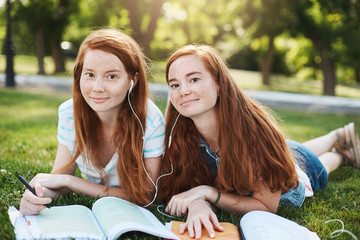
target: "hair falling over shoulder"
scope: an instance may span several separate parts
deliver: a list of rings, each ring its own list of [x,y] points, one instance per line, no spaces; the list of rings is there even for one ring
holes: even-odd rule
[[[219,132],[218,136],[221,153],[217,178],[211,179],[204,160],[201,158],[199,144],[199,134],[191,119],[181,116],[178,120],[172,134],[171,146],[166,149],[162,165],[164,172],[168,172],[170,168],[169,161],[174,164],[174,174],[166,177],[160,182],[160,199],[166,203],[174,195],[198,185],[205,184],[214,186],[220,191],[233,193],[241,195],[247,195],[249,191],[256,191],[256,182],[261,179],[273,192],[280,190],[286,192],[298,184],[298,179],[292,154],[281,131],[278,126],[273,115],[260,104],[251,99],[238,88],[229,73],[228,67],[217,51],[209,46],[199,46],[189,45],[178,50],[169,58],[166,68],[166,77],[167,81],[170,64],[182,56],[191,55],[199,56],[208,70],[220,87],[218,100]],[[166,115],[166,123],[167,123],[165,140],[168,141],[170,132],[178,112],[170,102]]]
[[[81,154],[87,157],[95,167],[101,170],[104,181],[107,177],[100,163],[100,153],[99,144],[101,125],[100,120],[97,115],[88,105],[81,94],[80,87],[80,79],[83,67],[84,58],[88,50],[93,49],[101,50],[116,55],[124,65],[127,72],[132,79],[137,74],[137,82],[132,91],[130,96],[133,107],[144,127],[146,120],[147,99],[148,95],[147,74],[148,69],[145,57],[137,43],[130,37],[117,30],[111,29],[101,29],[95,31],[88,35],[81,45],[79,50],[74,69],[73,95],[74,107],[74,118],[76,133],[76,147],[73,162]],[[120,187],[128,194],[129,200],[137,204],[142,204],[150,202],[154,188],[148,184],[148,179],[143,169],[142,164],[143,144],[142,133],[139,123],[133,115],[127,101],[124,101],[119,112],[117,119],[118,120],[115,132],[112,138],[115,145],[118,149],[119,157],[117,165],[117,169],[119,177]]]
[[[171,167],[170,160],[173,165],[174,171],[171,175],[160,179],[158,195],[160,200],[167,203],[173,195],[187,190],[193,187],[204,184],[209,185],[213,185],[214,181],[211,177],[206,165],[205,161],[201,161],[201,157],[200,153],[197,149],[199,140],[196,128],[191,119],[180,116],[173,131],[171,145],[167,147],[162,162],[162,172],[164,173],[171,172]],[[174,110],[172,105],[170,105],[167,113],[166,126],[166,131],[165,142],[168,143],[170,135],[169,134],[177,116],[178,116],[178,112]]]

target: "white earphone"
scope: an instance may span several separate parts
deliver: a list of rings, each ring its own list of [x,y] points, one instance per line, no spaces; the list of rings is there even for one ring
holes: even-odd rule
[[[129,90],[129,94],[131,92],[134,85],[134,82],[131,78],[131,84]]]
[[[171,172],[169,173],[165,173],[161,175],[157,178],[155,182],[152,179],[147,171],[144,162],[143,155],[143,153],[141,157],[142,159],[142,163],[143,169],[147,176],[149,178],[155,189],[155,193],[153,198],[151,202],[143,206],[144,207],[146,207],[152,204],[156,199],[158,192],[158,182],[162,177],[170,175],[173,173],[173,166],[171,162],[170,161],[171,167]],[[131,79],[131,84],[127,95],[127,99],[131,110],[134,115],[136,118],[140,125],[143,137],[143,141],[144,141],[145,133],[145,129],[135,111],[132,106],[130,98],[130,94],[132,90],[134,83],[133,79],[132,81]],[[142,148],[142,152],[144,152],[144,142]],[[170,143],[169,141],[169,145],[170,147]],[[179,113],[179,115],[178,118],[180,115]]]

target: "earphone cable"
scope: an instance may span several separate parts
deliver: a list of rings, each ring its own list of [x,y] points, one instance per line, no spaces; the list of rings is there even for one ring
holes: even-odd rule
[[[171,175],[173,172],[173,166],[172,162],[170,162],[171,166],[171,171],[170,173],[166,173],[161,175],[157,178],[156,183],[153,181],[146,169],[144,162],[143,155],[144,149],[145,133],[144,128],[139,118],[133,108],[131,103],[130,96],[131,91],[128,91],[128,93],[127,97],[130,108],[132,112],[135,116],[141,127],[143,137],[141,138],[143,139],[142,148],[141,160],[144,171],[146,174],[148,178],[149,178],[155,189],[155,193],[153,198],[151,202],[143,206],[143,207],[147,207],[151,205],[156,199],[158,192],[158,182],[160,178]],[[174,127],[176,123],[176,121],[172,129],[172,131]],[[179,114],[177,118],[181,115]]]
[[[176,125],[178,120],[180,116],[180,113],[179,113],[174,123],[170,132],[169,140],[168,144],[168,148],[170,148],[172,138],[172,134],[175,126]]]

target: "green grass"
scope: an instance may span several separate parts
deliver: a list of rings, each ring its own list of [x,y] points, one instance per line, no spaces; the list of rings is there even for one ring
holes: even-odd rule
[[[34,56],[20,55],[15,55],[14,60],[14,69],[15,73],[24,74],[38,74],[38,62],[36,57]],[[44,59],[44,65],[45,73],[49,75],[55,75],[53,74],[55,67],[52,59],[50,56],[46,56]],[[57,75],[64,76],[71,76],[74,64],[74,60],[72,59],[66,59],[65,65],[66,73],[55,74]],[[4,55],[0,55],[0,72],[5,72],[6,66],[6,56]]]
[[[4,239],[15,239],[12,226],[8,218],[7,212],[8,206],[18,207],[24,188],[13,173],[18,172],[23,175],[26,179],[30,179],[40,172],[49,172],[56,154],[57,142],[56,138],[57,132],[57,109],[61,102],[69,98],[70,94],[61,94],[47,93],[36,94],[21,91],[0,89],[0,225],[0,235]],[[340,219],[345,223],[345,228],[360,237],[360,213],[359,209],[360,203],[360,192],[359,187],[360,171],[349,167],[342,167],[330,174],[327,190],[316,193],[314,197],[307,199],[302,207],[297,209],[281,206],[279,207],[278,214],[294,221],[318,233],[321,239],[329,239],[329,235],[334,231],[340,228],[340,224],[334,223],[325,224],[325,220]],[[286,111],[276,111],[280,121],[280,125],[288,137],[299,141],[303,141],[324,134],[333,129],[353,121],[360,127],[360,116],[323,114]],[[55,201],[55,205],[82,204],[90,207],[95,199],[77,194],[72,194]],[[241,216],[227,213],[222,216],[218,215],[221,221],[227,221],[238,225]],[[157,239],[147,235],[133,232],[124,235],[121,239]],[[161,215],[153,208],[149,209],[163,222],[172,220]],[[158,106],[164,111],[166,103],[157,101]],[[351,239],[349,235],[343,234],[337,239]],[[179,221],[186,218],[178,218]]]
[[[268,86],[262,85],[261,73],[257,72],[247,71],[242,70],[232,69],[231,74],[238,85],[240,87],[247,90],[279,91],[281,92],[302,93],[306,94],[323,95],[323,82],[319,80],[304,80],[302,81],[295,78],[291,78],[273,74],[271,77],[270,85]],[[337,96],[353,98],[360,98],[360,86],[352,85],[342,85],[338,84],[335,89],[336,94]]]

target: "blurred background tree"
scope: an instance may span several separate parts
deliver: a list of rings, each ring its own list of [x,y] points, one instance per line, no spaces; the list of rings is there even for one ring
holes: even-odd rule
[[[81,42],[91,30],[109,26],[120,29],[134,38],[143,48],[147,56],[154,61],[164,61],[174,49],[189,43],[208,44],[220,50],[229,63],[234,68],[261,72],[263,85],[271,85],[271,73],[281,74],[298,78],[303,80],[316,79],[323,81],[323,95],[335,95],[335,85],[340,84],[360,84],[360,24],[360,0],[343,1],[335,0],[203,0],[196,1],[184,0],[36,0],[12,0],[13,32],[16,54],[37,56],[39,73],[44,74],[44,56],[51,56],[55,65],[54,72],[64,72],[64,57],[74,58]],[[3,40],[5,25],[4,16],[5,7],[2,3],[0,14],[0,36]]]
[[[31,53],[33,49],[31,45],[36,42],[36,51],[38,60],[39,74],[45,74],[44,65],[44,55],[51,52],[55,67],[55,72],[65,72],[65,66],[63,54],[61,48],[61,44],[65,29],[69,23],[69,16],[79,11],[78,5],[78,1],[64,0],[30,0],[32,1],[15,0],[13,4],[14,6],[14,17],[17,22],[16,26],[16,33],[19,43],[25,43],[23,44],[19,44],[19,46],[24,46],[24,50],[20,47],[19,50]]]
[[[246,4],[240,12],[243,20],[243,27],[247,30],[253,31],[252,34],[252,38],[258,42],[256,49],[260,54],[258,62],[259,67],[262,74],[262,81],[264,85],[270,85],[270,75],[272,71],[273,63],[275,55],[275,43],[274,45],[275,38],[282,34],[286,29],[287,20],[286,1],[272,0],[246,0]]]

